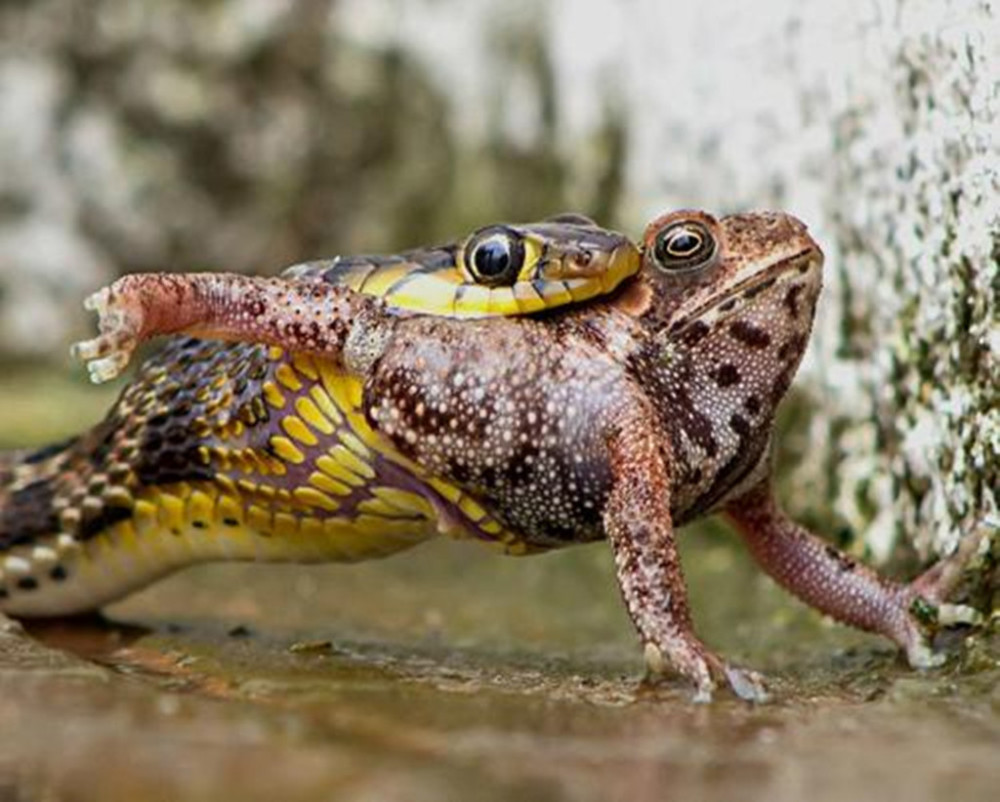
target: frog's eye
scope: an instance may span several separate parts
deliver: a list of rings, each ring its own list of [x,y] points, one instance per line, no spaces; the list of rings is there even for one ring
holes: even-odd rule
[[[653,253],[655,264],[664,271],[678,271],[696,269],[708,263],[716,253],[716,241],[707,227],[697,221],[686,221],[672,224],[657,233],[653,246]]]
[[[465,263],[469,271],[476,280],[488,286],[514,285],[525,260],[525,250],[522,238],[511,229],[501,226],[494,226],[477,232],[468,242],[465,249]]]

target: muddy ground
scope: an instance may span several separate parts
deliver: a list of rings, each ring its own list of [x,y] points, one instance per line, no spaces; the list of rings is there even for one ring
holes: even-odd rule
[[[723,696],[709,706],[690,704],[688,688],[671,680],[645,689],[638,645],[617,595],[609,553],[603,543],[534,558],[500,558],[470,543],[435,542],[381,563],[321,567],[217,565],[190,569],[106,610],[104,618],[0,627],[0,800],[399,800],[720,799],[993,800],[1000,792],[1000,636],[967,642],[961,632],[941,644],[955,655],[945,669],[924,674],[909,671],[886,642],[825,623],[770,584],[723,530],[704,526],[685,535],[682,543],[699,630],[722,653],[767,672],[775,696],[770,704],[756,708]],[[0,382],[3,444],[38,442],[96,418],[108,396],[40,378],[25,392],[23,383]]]

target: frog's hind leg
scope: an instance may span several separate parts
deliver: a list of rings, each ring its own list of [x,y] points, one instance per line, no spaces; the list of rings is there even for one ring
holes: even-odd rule
[[[929,645],[929,636],[936,621],[936,605],[942,601],[954,583],[954,563],[932,570],[909,586],[884,577],[810,532],[787,516],[777,504],[767,481],[727,505],[726,514],[742,537],[756,560],[772,578],[807,604],[841,622],[888,637],[904,650],[913,667],[932,667],[943,663],[944,657],[933,652]]]
[[[158,335],[187,334],[205,339],[261,343],[314,354],[345,364],[350,361],[348,349],[361,364],[346,365],[357,368],[378,351],[395,317],[386,312],[383,300],[358,294],[347,288],[312,282],[300,282],[284,278],[264,278],[227,274],[138,274],[125,276],[86,299],[85,306],[99,315],[99,337],[75,344],[72,354],[87,362],[92,381],[98,383],[112,379],[124,369],[137,345]]]

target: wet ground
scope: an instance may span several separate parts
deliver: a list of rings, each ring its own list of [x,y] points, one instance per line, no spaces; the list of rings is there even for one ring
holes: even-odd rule
[[[1000,637],[982,638],[938,673],[918,674],[905,669],[885,642],[822,622],[761,577],[724,532],[707,527],[685,536],[683,547],[699,630],[722,653],[767,672],[776,698],[758,708],[724,697],[709,706],[691,705],[687,687],[668,681],[651,690],[639,687],[642,669],[637,643],[617,596],[609,555],[602,544],[531,558],[501,558],[470,544],[438,542],[380,563],[313,567],[221,565],[190,569],[106,610],[106,618],[21,626],[0,622],[0,800],[353,800],[766,799],[991,800],[1000,797]],[[1,438],[38,442],[96,417],[108,397],[54,381],[31,395],[0,385],[0,403],[7,412]]]

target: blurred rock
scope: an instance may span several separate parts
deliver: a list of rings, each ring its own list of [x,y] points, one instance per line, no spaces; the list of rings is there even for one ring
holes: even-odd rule
[[[44,0],[6,3],[0,7],[0,188],[0,356],[62,353],[83,294],[122,271],[220,269],[266,273],[300,260],[343,252],[390,250],[456,236],[466,227],[521,213],[528,217],[563,209],[567,170],[560,168],[551,136],[540,142],[509,144],[500,138],[463,153],[455,143],[465,121],[451,114],[444,95],[410,54],[391,43],[372,45],[343,36],[338,4],[327,0],[291,2],[168,0],[148,5],[122,0]],[[530,87],[544,81],[545,57],[539,50],[526,73]],[[553,133],[558,123],[553,103],[547,129]]]

